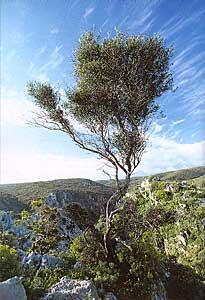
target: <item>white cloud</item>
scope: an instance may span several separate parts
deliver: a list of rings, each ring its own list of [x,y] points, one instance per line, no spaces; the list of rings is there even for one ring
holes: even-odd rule
[[[72,157],[67,157],[58,155],[33,152],[29,153],[18,153],[18,156],[14,156],[13,153],[5,152],[2,156],[2,160],[1,183],[29,182],[43,180],[50,180],[64,178],[74,178],[78,177],[83,178],[87,178],[95,180],[102,177],[101,171],[97,169],[102,168],[102,163],[97,159],[90,157],[86,158]]]
[[[39,67],[40,66],[36,65],[32,62],[30,64],[28,70],[28,74],[31,78],[45,82],[49,82],[50,80],[50,75],[51,73],[57,70],[64,60],[64,56],[62,54],[62,50],[63,46],[61,45],[55,47],[48,56],[48,57],[44,64]],[[46,51],[46,46],[43,46],[37,50],[37,56],[38,56],[42,54]]]
[[[40,68],[40,72],[45,71],[49,71],[54,70],[59,66],[60,66],[64,59],[63,55],[60,53],[60,49],[61,50],[63,46],[62,45],[60,46],[56,46],[54,50],[51,52],[49,60]]]
[[[152,10],[144,10],[146,11],[142,11],[135,21],[131,24],[129,28],[131,29],[135,29],[135,28],[143,26],[145,23],[146,25],[146,23],[151,16],[152,14]],[[144,29],[143,31],[145,31]]]
[[[52,28],[50,31],[51,34],[58,34],[59,33],[59,29],[57,28]]]
[[[173,17],[161,27],[160,33],[161,35],[167,37],[165,38],[170,38],[172,35],[181,33],[182,30],[191,24],[194,26],[194,23],[198,21],[203,14],[205,12],[202,10],[198,11],[197,11],[191,15],[187,18],[183,18],[175,16]]]
[[[150,139],[150,144],[146,152],[143,157],[142,161],[138,168],[137,172],[147,174],[152,174],[160,172],[169,171],[182,168],[204,165],[205,161],[205,141],[198,142],[194,143],[180,143],[172,139],[165,137],[157,135],[153,135]]]
[[[185,119],[182,119],[178,120],[172,122],[173,125],[177,125],[182,123],[186,120]]]
[[[46,49],[46,46],[45,45],[37,49],[36,54],[38,56],[45,53]]]
[[[30,120],[31,120],[33,113],[31,112],[36,111],[36,107],[35,106],[32,102],[27,100],[24,95],[21,94],[14,90],[9,92],[8,93],[5,97],[2,94],[1,109],[1,122],[3,126],[11,125],[16,126],[21,126],[19,127],[27,126],[26,123]]]
[[[159,124],[156,122],[155,121],[152,125],[152,131],[156,134],[162,131],[163,126]]]
[[[45,72],[41,73],[38,73],[36,77],[35,76],[35,80],[38,80],[42,82],[49,82],[50,80],[50,79],[47,73]]]
[[[102,169],[109,169],[104,168],[103,161],[96,158],[92,154],[88,156],[82,157],[57,155],[52,153],[44,153],[25,149],[21,152],[17,153],[15,149],[2,149],[1,182],[3,183],[26,182],[44,180],[51,180],[59,178],[88,178],[93,180],[104,179],[109,179],[103,174]],[[154,134],[151,136],[149,145],[146,152],[143,157],[141,162],[134,175],[146,175],[183,168],[202,165],[204,164],[205,155],[204,150],[205,143],[203,142],[192,143],[192,144],[179,143],[174,140]]]
[[[93,13],[94,9],[94,7],[88,7],[90,8],[86,8],[83,16],[85,19]]]

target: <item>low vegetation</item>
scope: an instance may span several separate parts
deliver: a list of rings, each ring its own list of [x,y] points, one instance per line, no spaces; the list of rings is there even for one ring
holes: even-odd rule
[[[0,282],[8,279],[14,276],[16,276],[20,275],[20,264],[18,254],[16,250],[6,245],[1,244],[1,240],[0,242]]]
[[[65,209],[68,216],[73,218],[78,226],[83,229],[83,234],[73,240],[68,251],[59,253],[56,249],[56,242],[58,238],[56,227],[56,223],[58,219],[57,209],[49,209],[45,206],[43,201],[33,201],[31,211],[41,215],[40,221],[30,221],[28,225],[35,233],[35,237],[31,251],[56,255],[64,261],[63,266],[53,269],[33,269],[33,272],[21,267],[21,274],[24,278],[24,284],[30,299],[38,299],[53,284],[59,281],[62,276],[66,275],[74,279],[90,279],[94,281],[100,293],[104,290],[114,292],[120,300],[127,299],[131,300],[144,299],[151,299],[153,295],[159,294],[166,290],[170,298],[183,300],[200,299],[200,292],[202,288],[202,282],[205,278],[204,267],[205,262],[204,243],[204,223],[205,214],[203,204],[205,193],[205,189],[197,187],[194,183],[190,182],[183,186],[178,181],[172,182],[172,191],[167,189],[167,183],[163,181],[150,181],[144,189],[135,184],[125,196],[123,206],[114,217],[110,236],[114,251],[111,256],[107,257],[103,242],[103,236],[105,228],[105,218],[103,214],[96,220],[90,216],[86,210],[69,206]],[[9,278],[11,269],[19,275],[19,267],[17,267],[17,254],[15,248],[15,238],[5,234],[0,236],[1,250],[0,259],[7,263],[7,268],[3,267],[4,273],[2,278]],[[25,222],[29,220],[30,212],[24,210],[19,216],[18,222]]]

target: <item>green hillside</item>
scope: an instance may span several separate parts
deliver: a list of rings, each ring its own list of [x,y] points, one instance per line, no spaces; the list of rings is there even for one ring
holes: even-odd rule
[[[81,198],[85,199],[91,194],[94,199],[98,199],[104,196],[107,197],[111,194],[113,190],[114,182],[104,180],[96,182],[91,180],[78,178],[72,179],[63,179],[48,181],[44,181],[28,183],[6,184],[0,184],[0,210],[12,210],[16,212],[20,211],[26,207],[27,207],[30,201],[35,199],[47,197],[52,191],[59,190],[64,190],[69,191],[73,193],[75,198],[81,197]],[[205,178],[205,167],[195,167],[197,168],[192,168],[156,174],[155,176],[159,177],[162,180],[172,181],[179,180],[186,180],[193,179],[197,182],[201,184]],[[142,181],[146,177],[132,177],[132,184]],[[198,177],[198,181],[196,181]]]
[[[35,199],[47,197],[51,192],[56,190],[63,191],[71,191],[75,199],[79,197],[86,199],[90,194],[94,199],[98,199],[104,196],[108,197],[112,192],[112,188],[108,187],[96,182],[86,179],[76,178],[74,179],[62,179],[50,181],[44,181],[28,183],[6,184],[0,184],[0,209],[9,210],[19,211],[28,206],[29,202]]]
[[[186,180],[193,179],[198,177],[203,176],[205,175],[205,167],[196,167],[194,168],[184,169],[173,171],[168,172],[164,173],[157,174],[158,177],[162,180],[168,180],[172,181],[179,180]]]
[[[151,176],[156,177],[163,181],[171,181],[184,180],[188,180],[198,178],[200,177],[202,181],[205,179],[205,167],[203,166],[199,167],[196,167],[192,168],[182,169],[174,171],[170,171],[161,173],[159,173],[152,175]],[[136,176],[131,179],[131,184],[135,184],[141,181],[150,176],[140,176]],[[100,180],[99,183],[101,183],[107,186],[112,186],[114,185],[114,181],[106,180]]]

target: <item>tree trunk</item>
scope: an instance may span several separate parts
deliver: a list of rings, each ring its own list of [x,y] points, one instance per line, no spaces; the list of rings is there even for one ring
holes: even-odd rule
[[[116,206],[117,201],[121,200],[125,195],[128,189],[130,181],[130,175],[127,175],[126,178],[125,183],[123,187],[120,192],[118,192],[114,197],[114,195],[108,200],[106,210],[106,227],[104,235],[104,247],[106,252],[107,258],[107,259],[109,262],[113,262],[117,264],[119,264],[118,258],[117,257],[115,248],[116,244],[116,241],[112,239],[111,233],[112,225],[112,221],[115,214],[121,210],[120,208],[116,209],[116,208],[111,210],[111,212],[109,212],[109,208],[111,200],[112,201],[114,201]]]

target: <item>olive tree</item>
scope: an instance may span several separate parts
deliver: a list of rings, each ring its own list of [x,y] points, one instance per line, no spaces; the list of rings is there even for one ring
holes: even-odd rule
[[[82,37],[74,54],[74,68],[76,80],[75,86],[65,91],[66,96],[62,97],[59,91],[49,84],[36,82],[29,82],[28,87],[28,92],[34,99],[36,104],[40,109],[34,120],[35,125],[64,132],[81,148],[96,154],[114,169],[116,188],[115,192],[107,202],[106,209],[106,228],[104,238],[104,244],[108,257],[113,257],[112,248],[109,238],[113,217],[122,207],[121,200],[126,193],[130,182],[131,176],[139,164],[146,145],[146,134],[153,119],[159,109],[158,98],[164,93],[172,89],[173,82],[169,67],[170,56],[172,52],[170,48],[166,47],[163,39],[157,36],[148,37],[143,35],[127,36],[119,32],[114,37],[101,40],[92,33],[87,31]],[[83,125],[85,131],[79,131],[78,127],[74,126],[73,119]],[[120,173],[124,173],[124,181],[119,181]]]

